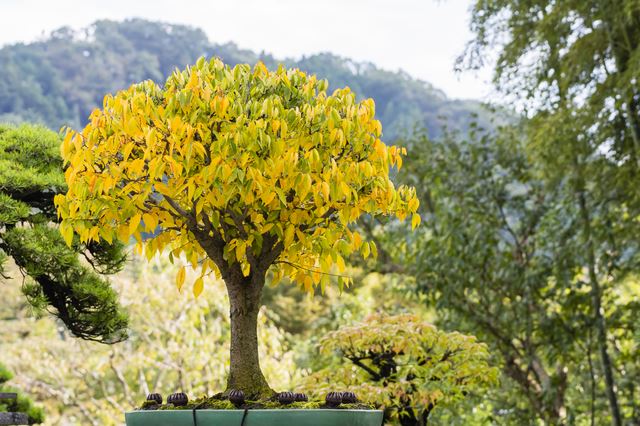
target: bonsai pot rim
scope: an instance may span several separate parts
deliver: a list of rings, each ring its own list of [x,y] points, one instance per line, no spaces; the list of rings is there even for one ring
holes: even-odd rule
[[[383,418],[383,410],[330,408],[324,409],[293,409],[283,408],[279,409],[186,409],[160,410],[138,410],[125,412],[126,426],[280,426],[284,424],[306,426],[381,426]]]

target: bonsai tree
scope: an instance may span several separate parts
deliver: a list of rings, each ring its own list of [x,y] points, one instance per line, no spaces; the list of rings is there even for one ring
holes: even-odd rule
[[[377,250],[348,226],[363,214],[411,217],[414,227],[418,224],[416,190],[405,187],[396,188],[389,178],[390,166],[402,166],[401,149],[381,142],[381,125],[374,117],[374,102],[369,99],[358,102],[348,87],[327,95],[327,82],[297,70],[279,69],[272,73],[260,62],[252,69],[248,65],[226,66],[218,59],[200,59],[196,65],[170,75],[163,88],[148,80],[104,99],[104,109],[92,112],[89,124],[80,132],[68,130],[61,151],[68,165],[65,175],[70,190],[56,197],[62,235],[70,243],[75,231],[82,243],[136,239],[139,247],[150,258],[168,247],[170,260],[180,256],[201,273],[192,285],[196,297],[202,292],[205,277],[212,274],[223,278],[230,300],[231,340],[227,391],[235,388],[257,398],[273,394],[261,371],[258,358],[257,319],[267,272],[272,273],[274,283],[287,276],[309,293],[330,283],[330,275],[337,275],[338,285],[349,285],[349,278],[339,275],[345,268],[345,257],[358,249],[365,257]],[[184,286],[185,268],[177,272],[176,283],[179,289]]]
[[[53,200],[56,194],[67,192],[59,149],[62,141],[57,134],[39,126],[23,125],[19,127],[0,126],[0,278],[9,278],[11,273],[3,268],[10,257],[26,279],[22,288],[27,300],[37,312],[50,312],[62,321],[73,335],[83,339],[109,343],[121,341],[127,337],[127,316],[121,311],[116,295],[102,275],[118,272],[125,260],[121,245],[92,241],[69,240],[70,248],[66,245],[59,232],[50,225],[58,220]],[[80,262],[80,253],[89,261],[90,266]]]
[[[489,364],[489,355],[486,345],[476,341],[475,337],[442,331],[412,315],[407,314],[391,316],[376,314],[368,317],[361,323],[334,331],[320,340],[322,352],[335,356],[329,366],[305,378],[307,387],[323,393],[340,387],[355,392],[360,398],[385,408],[386,417],[396,421],[403,426],[419,426],[426,425],[430,414],[436,406],[446,405],[459,400],[471,393],[485,388],[497,382],[498,370]]]

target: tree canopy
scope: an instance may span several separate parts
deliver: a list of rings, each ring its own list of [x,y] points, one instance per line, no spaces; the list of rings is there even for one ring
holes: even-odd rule
[[[576,0],[557,1],[539,0],[524,2],[509,0],[491,1],[479,0],[474,5],[471,27],[475,35],[466,52],[460,59],[462,64],[473,67],[485,65],[483,58],[495,58],[489,51],[497,52],[494,77],[497,86],[501,91],[511,94],[533,112],[544,112],[548,121],[559,114],[572,116],[572,120],[563,123],[578,127],[589,136],[589,144],[593,150],[600,147],[622,163],[631,163],[636,169],[640,164],[640,122],[638,105],[640,91],[637,80],[640,69],[640,4],[635,0],[590,1]],[[576,147],[571,137],[565,137],[562,144]]]
[[[426,425],[432,410],[451,403],[496,384],[498,371],[490,365],[487,346],[476,341],[475,337],[454,332],[447,333],[411,314],[387,315],[371,314],[361,323],[341,327],[323,337],[319,343],[322,353],[334,356],[340,360],[306,378],[305,384],[317,392],[326,392],[339,386],[354,392],[362,399],[384,408],[388,419],[398,420],[402,426],[413,426]]]
[[[347,87],[326,96],[326,82],[298,71],[282,68],[270,73],[261,62],[252,70],[244,64],[230,68],[217,59],[208,62],[201,58],[197,65],[170,77],[163,89],[148,81],[105,99],[105,109],[93,112],[90,124],[81,132],[68,131],[61,150],[69,165],[65,173],[70,190],[56,197],[63,237],[71,243],[74,230],[83,242],[136,238],[149,257],[170,246],[173,258],[184,253],[194,270],[201,267],[202,277],[194,282],[194,294],[202,292],[202,279],[206,274],[225,275],[230,268],[238,268],[245,277],[253,271],[261,275],[277,260],[272,270],[276,280],[285,275],[294,279],[310,291],[327,282],[334,263],[343,272],[345,265],[344,256],[357,249],[366,257],[377,248],[347,227],[363,214],[395,214],[402,220],[409,216],[414,227],[419,223],[415,190],[401,185],[397,190],[389,178],[389,167],[402,165],[401,148],[385,145],[379,138],[382,132],[371,100],[359,102]],[[158,227],[160,232],[143,242],[142,232],[154,232]],[[183,285],[183,272],[177,275],[178,288]]]

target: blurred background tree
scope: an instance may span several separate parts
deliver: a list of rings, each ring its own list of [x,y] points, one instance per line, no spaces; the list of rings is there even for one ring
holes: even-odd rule
[[[495,2],[481,0],[474,3],[471,28],[476,36],[460,59],[462,67],[478,67],[483,65],[483,58],[495,58],[494,77],[496,85],[516,107],[524,108],[529,118],[526,151],[533,157],[547,185],[558,191],[567,222],[573,225],[575,251],[571,259],[580,272],[576,276],[577,284],[588,289],[591,305],[588,314],[591,319],[586,325],[591,332],[598,354],[598,372],[604,379],[604,393],[608,402],[610,422],[617,426],[629,421],[640,422],[636,388],[629,384],[628,373],[638,371],[625,366],[626,355],[618,357],[621,334],[628,338],[637,333],[636,324],[619,324],[620,313],[635,312],[631,306],[620,305],[618,295],[625,292],[627,280],[637,272],[640,259],[638,244],[640,197],[636,187],[640,162],[640,87],[637,82],[640,71],[640,4],[635,0],[589,1],[572,0],[560,2],[538,0],[524,3],[510,0]],[[637,341],[634,350],[637,359]]]
[[[497,350],[506,380],[501,390],[493,392],[493,404],[503,420],[517,425],[523,418],[539,418],[551,424],[575,421],[606,422],[607,410],[602,405],[606,388],[598,367],[598,331],[595,325],[588,269],[584,262],[584,243],[578,205],[567,187],[547,178],[535,158],[528,155],[527,147],[529,122],[522,126],[505,128],[493,133],[478,131],[464,137],[453,133],[436,141],[421,135],[407,141],[413,154],[399,178],[428,189],[421,191],[424,225],[410,246],[419,256],[407,263],[400,252],[396,259],[415,276],[417,290],[436,306],[439,324],[476,335]],[[637,327],[631,318],[638,312],[638,285],[633,275],[626,274],[620,282],[606,279],[608,294],[603,300],[603,310],[613,332],[610,338],[617,349],[614,356],[624,383],[628,383],[627,374],[638,370]],[[627,226],[610,229],[603,223],[598,225],[599,230],[613,233],[617,241],[627,241],[630,246],[625,252],[629,255],[635,252],[630,240],[632,219],[627,219]],[[635,392],[631,385],[618,390],[629,418],[633,418]],[[406,234],[388,240],[382,247],[398,247],[397,240],[406,241]],[[607,251],[604,241],[598,250]]]

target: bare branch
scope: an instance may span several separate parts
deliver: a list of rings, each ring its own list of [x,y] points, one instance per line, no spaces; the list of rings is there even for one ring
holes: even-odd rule
[[[175,201],[170,197],[166,196],[164,196],[164,198],[172,208],[182,216],[187,219],[191,218],[190,217],[190,216],[187,211],[186,211]]]

